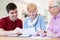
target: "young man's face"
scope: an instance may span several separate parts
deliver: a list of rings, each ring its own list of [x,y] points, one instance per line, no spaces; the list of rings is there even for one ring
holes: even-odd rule
[[[15,10],[10,10],[9,12],[9,16],[12,21],[15,21],[16,20],[18,15],[17,10],[18,9],[13,9]]]

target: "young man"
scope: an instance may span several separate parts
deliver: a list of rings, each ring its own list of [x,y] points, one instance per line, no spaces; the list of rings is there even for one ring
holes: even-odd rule
[[[20,28],[24,27],[22,25],[22,21],[21,20],[17,18],[18,14],[17,10],[17,6],[13,3],[9,3],[6,7],[6,8],[8,15],[7,17],[1,19],[0,22],[0,35],[5,35],[10,34],[14,34],[18,33],[18,31],[14,31],[17,27]]]

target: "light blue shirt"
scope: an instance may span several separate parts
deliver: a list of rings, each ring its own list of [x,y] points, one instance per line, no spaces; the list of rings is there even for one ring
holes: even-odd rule
[[[23,26],[24,30],[26,28],[30,28],[35,27],[36,32],[38,30],[40,30],[36,28],[40,28],[41,30],[45,30],[46,29],[45,24],[45,22],[44,17],[40,16],[37,16],[38,19],[35,25],[33,26],[28,26],[28,24],[26,24],[30,21],[27,21],[32,19],[30,18],[29,17],[24,20],[24,28]]]

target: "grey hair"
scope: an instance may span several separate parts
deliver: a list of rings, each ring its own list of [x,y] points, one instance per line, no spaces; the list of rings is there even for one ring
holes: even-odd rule
[[[59,7],[60,7],[60,0],[54,0],[55,5]]]

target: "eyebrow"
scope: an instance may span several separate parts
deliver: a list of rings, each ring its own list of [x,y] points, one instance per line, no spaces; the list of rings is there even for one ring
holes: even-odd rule
[[[49,8],[58,7],[56,6],[50,6]]]

